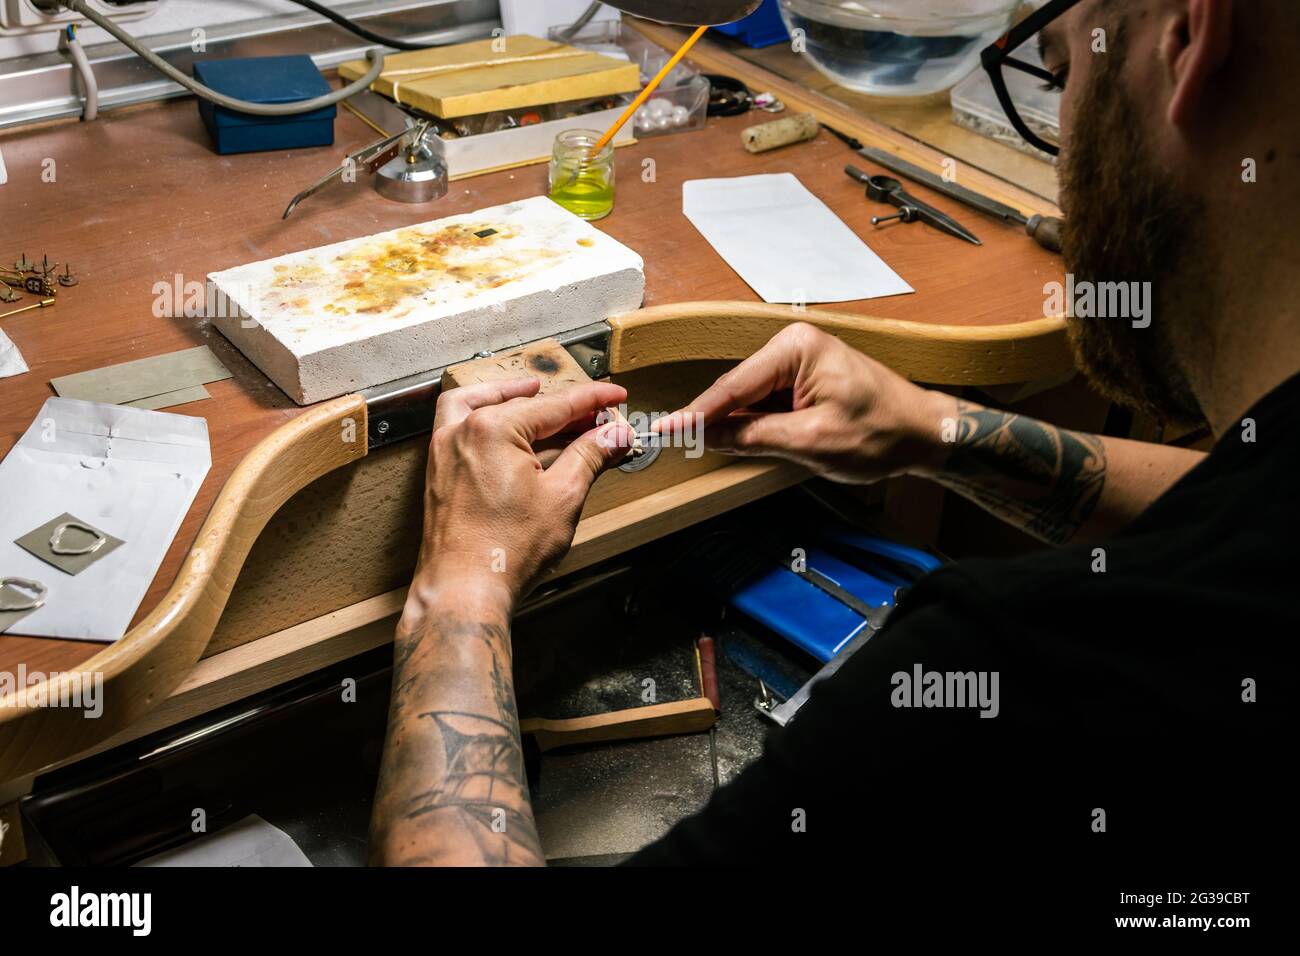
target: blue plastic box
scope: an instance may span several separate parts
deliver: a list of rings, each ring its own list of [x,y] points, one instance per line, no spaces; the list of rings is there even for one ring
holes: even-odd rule
[[[763,4],[753,13],[737,22],[715,27],[720,32],[734,37],[751,48],[761,48],[787,41],[791,38],[779,11],[779,0],[764,0]]]
[[[308,55],[286,56],[197,61],[193,67],[194,76],[201,83],[225,95],[252,102],[274,104],[306,100],[329,93],[332,89]],[[332,145],[334,141],[334,125],[337,109],[334,105],[306,114],[281,117],[264,117],[225,109],[199,98],[199,113],[212,138],[216,152],[223,155],[239,153]]]

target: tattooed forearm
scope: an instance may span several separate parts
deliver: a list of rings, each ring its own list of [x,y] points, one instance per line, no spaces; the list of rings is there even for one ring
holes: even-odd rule
[[[946,465],[937,478],[940,483],[979,504],[983,508],[1051,544],[1062,545],[1070,541],[1089,520],[1101,499],[1107,468],[1105,444],[1098,436],[1061,430],[1043,422],[959,402],[954,447]]]
[[[452,611],[453,617],[432,621],[397,637],[389,728],[372,822],[372,844],[375,861],[391,865],[538,865],[544,862],[531,809],[512,681],[509,631],[502,614],[493,619],[466,619],[461,611]]]

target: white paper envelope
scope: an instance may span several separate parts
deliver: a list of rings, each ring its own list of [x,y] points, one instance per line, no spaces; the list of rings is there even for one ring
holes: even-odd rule
[[[0,330],[0,378],[8,377],[26,373],[29,369],[16,345],[6,336],[4,332]]]
[[[833,212],[793,175],[787,173],[689,181],[683,184],[683,212],[720,255],[765,302],[810,304],[852,301],[909,293],[914,291]]]
[[[15,622],[6,633],[106,641],[123,637],[211,465],[207,423],[200,418],[52,397],[0,466],[0,576],[36,580],[48,589],[44,606]],[[126,543],[76,575],[70,575],[14,544],[17,539],[66,512]]]

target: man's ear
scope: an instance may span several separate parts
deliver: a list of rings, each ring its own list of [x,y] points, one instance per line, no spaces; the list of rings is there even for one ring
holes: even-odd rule
[[[1228,57],[1232,48],[1233,0],[1186,0],[1185,7],[1168,25],[1163,40],[1163,56],[1174,87],[1167,112],[1170,123],[1177,127],[1184,127],[1191,123],[1202,106],[1208,88]]]

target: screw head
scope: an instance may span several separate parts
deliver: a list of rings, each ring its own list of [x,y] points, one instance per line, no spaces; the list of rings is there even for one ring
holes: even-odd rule
[[[380,421],[377,426],[377,432],[381,435],[386,434],[390,429],[390,422],[386,421]]]

